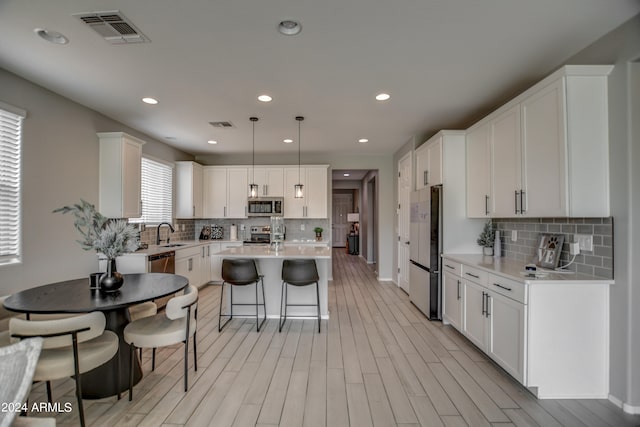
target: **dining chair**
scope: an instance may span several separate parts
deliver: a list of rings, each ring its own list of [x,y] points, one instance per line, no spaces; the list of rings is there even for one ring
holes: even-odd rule
[[[194,370],[197,371],[197,352],[196,341],[198,289],[190,285],[185,290],[183,295],[175,296],[170,299],[165,308],[165,312],[139,319],[128,324],[124,330],[124,339],[130,346],[130,368],[129,401],[132,401],[133,377],[133,366],[135,354],[135,348],[152,348],[152,370],[155,370],[155,351],[157,347],[168,346],[184,342],[184,381],[185,393],[188,389],[188,364],[189,338],[193,336],[193,344]]]
[[[263,276],[258,273],[255,261],[254,259],[249,258],[247,259],[223,259],[222,264],[222,280],[219,310],[219,333],[233,318],[233,307],[238,305],[243,306],[255,306],[256,328],[258,333],[266,320],[266,309]],[[234,286],[245,286],[255,284],[255,303],[234,303],[233,294],[233,290]],[[224,289],[226,284],[230,284],[229,310],[229,314],[222,314],[222,307],[224,304]],[[263,302],[259,303],[258,283],[262,284],[262,298]],[[264,314],[262,321],[259,321],[259,306],[263,306]],[[224,317],[229,317],[223,324],[220,320]]]
[[[46,381],[48,398],[52,403],[50,381],[73,376],[75,380],[76,392],[81,427],[85,427],[84,412],[82,401],[81,374],[89,371],[110,361],[118,352],[119,340],[117,335],[113,332],[105,330],[106,320],[104,314],[100,312],[92,312],[87,314],[61,319],[36,321],[13,318],[10,321],[11,340],[39,337],[43,338],[43,348],[33,377],[33,381]],[[115,372],[117,379],[120,372]]]
[[[42,346],[42,337],[31,338],[0,348],[0,378],[2,378],[2,387],[0,387],[0,402],[14,404],[28,404],[28,398],[32,383],[32,380]],[[29,417],[19,411],[8,410],[0,412],[0,427],[55,427],[56,423],[55,418],[43,417]]]

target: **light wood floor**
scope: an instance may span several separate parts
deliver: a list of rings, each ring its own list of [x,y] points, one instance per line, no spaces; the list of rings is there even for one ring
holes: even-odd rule
[[[289,320],[282,333],[277,333],[277,320],[269,320],[260,334],[255,332],[255,321],[237,318],[221,333],[217,333],[217,315],[219,303],[219,286],[208,286],[200,290],[198,337],[198,371],[189,370],[189,392],[183,392],[183,346],[159,350],[156,371],[151,373],[150,352],[145,352],[143,359],[144,379],[134,388],[134,402],[112,398],[84,402],[87,424],[94,426],[334,426],[634,426],[640,425],[640,417],[629,416],[606,400],[538,400],[488,359],[451,327],[426,320],[409,301],[407,295],[391,283],[379,283],[360,257],[346,255],[343,250],[334,250],[334,282],[329,286],[330,320],[322,322],[322,333],[318,334],[314,320]],[[73,381],[67,380],[53,383],[54,400],[73,403],[74,412],[56,415],[58,426],[78,425]],[[43,385],[37,384],[32,391],[29,402],[46,402]]]

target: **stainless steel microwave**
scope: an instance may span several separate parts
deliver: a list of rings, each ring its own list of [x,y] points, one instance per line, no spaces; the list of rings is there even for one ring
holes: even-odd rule
[[[264,198],[248,198],[248,204],[247,215],[250,217],[260,217],[283,216],[283,197],[270,197]]]

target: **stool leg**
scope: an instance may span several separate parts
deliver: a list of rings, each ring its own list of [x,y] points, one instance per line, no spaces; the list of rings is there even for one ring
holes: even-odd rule
[[[258,281],[256,281],[255,284],[255,300],[256,306],[255,304],[256,314],[256,325],[257,331],[258,333],[260,329],[259,314],[259,309],[258,290]]]
[[[221,292],[219,310],[219,333],[222,329],[223,325],[221,324],[222,310],[223,301],[224,295],[224,290],[225,282],[223,282],[221,286]]]
[[[130,346],[130,356],[129,377],[129,401],[132,401],[132,391],[133,387],[134,371],[134,366],[135,348],[133,343],[131,343]]]
[[[283,325],[284,325],[282,313],[283,308],[284,290],[285,286],[286,286],[284,281],[283,280],[281,287],[281,304],[279,312],[280,316],[279,321],[279,332],[283,331],[282,330]]]
[[[320,333],[321,323],[320,305],[319,294],[319,285],[317,281],[316,284],[317,303],[318,323],[318,333]]]
[[[256,307],[256,318],[257,332],[259,332],[262,326],[266,320],[266,309],[264,291],[264,284],[262,280],[262,278],[261,278],[255,283],[256,289],[255,287]],[[262,287],[263,303],[262,305],[265,307],[264,312],[264,316],[263,321],[259,322],[259,305],[258,292],[258,283],[260,283]]]

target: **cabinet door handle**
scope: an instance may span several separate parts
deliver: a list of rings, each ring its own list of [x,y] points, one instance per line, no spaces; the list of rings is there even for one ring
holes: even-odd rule
[[[205,256],[205,248],[203,245],[202,250],[202,258],[206,257]]]
[[[489,215],[489,210],[488,205],[489,199],[489,195],[485,195],[485,215]]]
[[[475,275],[471,273],[466,272],[468,273],[464,273],[467,275],[475,278],[477,279],[481,278],[477,275]]]
[[[193,258],[189,258],[188,263],[188,271],[192,271],[193,267]]]
[[[461,281],[459,280],[457,280],[457,300],[460,300],[461,298]]]
[[[482,292],[482,315],[485,315],[486,317],[485,301],[486,292]]]
[[[268,186],[266,183],[263,187],[263,191],[265,196],[268,195]]]
[[[524,208],[524,196],[525,192],[526,191],[522,190],[520,192],[520,213],[523,214],[527,211]]]
[[[519,193],[516,189],[514,196],[514,208],[515,214],[517,214],[519,213],[518,206],[518,195]]]
[[[456,270],[455,269],[453,266],[446,264],[445,264],[445,268],[446,267],[452,270]]]
[[[428,184],[428,170],[425,170],[423,173],[423,182],[426,187]]]
[[[491,314],[491,313],[489,309],[490,305],[490,301],[489,301],[491,297],[490,297],[489,293],[486,293],[486,311],[485,311],[487,319]]]
[[[223,217],[226,217],[227,215],[227,209],[225,205],[224,208]]]
[[[493,285],[500,288],[508,291],[512,291],[512,288],[501,285],[497,283],[493,283]]]
[[[194,208],[192,209],[193,211],[192,216],[196,217],[195,216],[195,205],[191,208]]]

